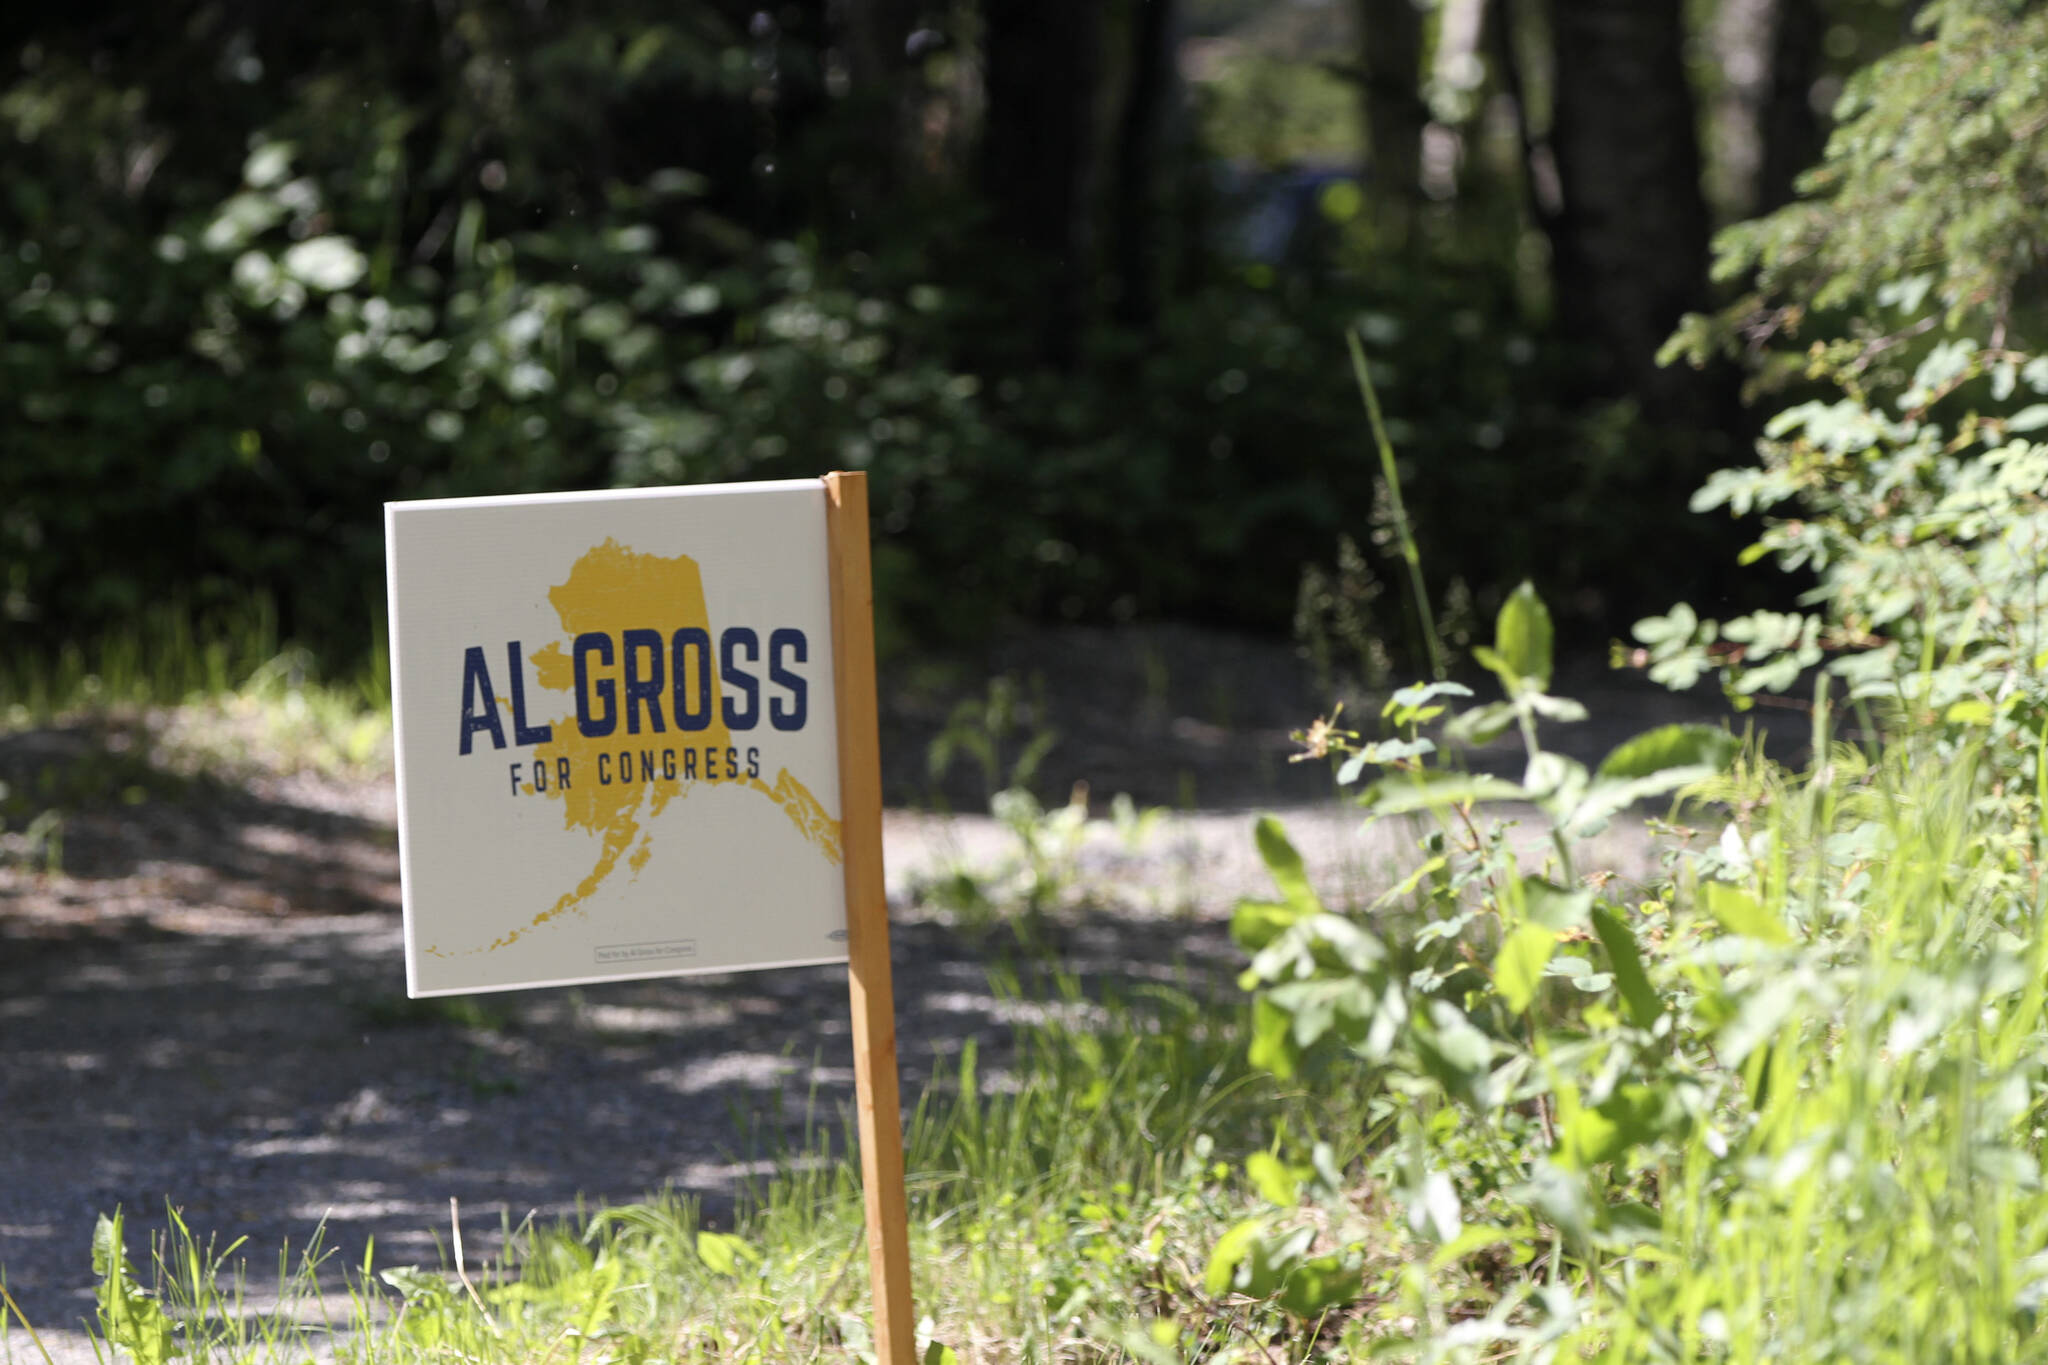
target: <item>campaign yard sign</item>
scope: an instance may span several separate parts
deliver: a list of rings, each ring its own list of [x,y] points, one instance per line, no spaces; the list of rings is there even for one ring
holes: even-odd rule
[[[417,996],[847,961],[858,1139],[875,1307],[871,1334],[878,1365],[913,1365],[916,1358],[882,840],[867,493],[863,474],[842,472],[811,481],[386,504],[388,590],[408,993]]]
[[[408,991],[419,996],[847,960],[831,565],[825,485],[809,481],[388,503],[386,512],[394,718]]]

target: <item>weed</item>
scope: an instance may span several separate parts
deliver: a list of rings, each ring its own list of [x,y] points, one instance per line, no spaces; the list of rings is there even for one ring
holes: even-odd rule
[[[1028,700],[1014,679],[1004,674],[990,681],[984,698],[964,698],[956,704],[943,731],[931,741],[927,751],[928,774],[935,785],[944,781],[957,761],[965,757],[979,769],[986,797],[992,802],[1004,789],[1028,789],[1045,757],[1058,742],[1058,732],[1047,725],[1042,683],[1035,685]]]
[[[952,914],[956,923],[971,933],[984,934],[1000,922],[1027,937],[1041,930],[1045,916],[1095,903],[1132,899],[1133,888],[1083,873],[1082,852],[1091,843],[1115,845],[1127,856],[1137,856],[1155,836],[1167,812],[1157,807],[1140,808],[1123,792],[1112,799],[1109,818],[1090,817],[1088,784],[1077,782],[1065,804],[1046,809],[1028,789],[1014,786],[994,794],[990,813],[1014,841],[1011,852],[990,866],[957,858],[918,879],[912,891],[919,900]],[[1148,908],[1158,908],[1153,896]]]

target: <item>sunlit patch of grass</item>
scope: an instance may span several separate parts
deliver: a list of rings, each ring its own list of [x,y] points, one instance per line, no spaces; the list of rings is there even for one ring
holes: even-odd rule
[[[233,607],[202,614],[175,602],[151,607],[125,628],[45,653],[17,651],[0,658],[0,735],[40,728],[119,735],[111,749],[143,755],[167,774],[222,769],[226,777],[255,768],[271,771],[311,770],[338,775],[376,775],[390,770],[391,740],[388,659],[380,626],[364,661],[351,675],[324,677],[308,650],[279,639],[274,611],[265,597],[254,596]],[[56,773],[49,781],[67,783],[81,774]],[[53,797],[44,808],[67,804]]]
[[[312,772],[345,779],[381,778],[392,770],[392,745],[387,662],[380,630],[367,659],[352,676],[323,679],[306,649],[280,642],[268,600],[254,597],[230,610],[200,615],[174,602],[147,609],[127,628],[45,654],[17,650],[0,656],[0,863],[54,872],[62,870],[66,822],[81,811],[158,802],[185,803],[260,774]]]

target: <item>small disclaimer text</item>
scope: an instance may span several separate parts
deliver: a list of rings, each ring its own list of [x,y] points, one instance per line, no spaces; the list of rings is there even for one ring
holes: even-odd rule
[[[597,945],[594,950],[594,961],[600,965],[614,965],[692,957],[696,954],[695,940],[673,940],[616,945]]]

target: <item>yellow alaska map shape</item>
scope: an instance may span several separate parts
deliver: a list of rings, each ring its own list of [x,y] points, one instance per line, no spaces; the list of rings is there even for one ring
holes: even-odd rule
[[[481,950],[502,948],[587,902],[613,876],[624,857],[636,875],[651,853],[642,818],[658,817],[672,798],[686,796],[696,781],[736,784],[762,793],[786,813],[800,834],[834,866],[841,861],[841,828],[811,792],[784,768],[772,786],[759,778],[736,775],[711,778],[600,783],[595,779],[598,754],[665,741],[676,747],[725,749],[732,739],[723,719],[722,686],[712,659],[704,661],[713,671],[711,723],[705,730],[677,732],[666,687],[661,708],[670,728],[660,736],[626,736],[623,688],[614,699],[620,724],[614,734],[597,739],[584,738],[573,716],[552,722],[553,739],[535,748],[534,757],[552,771],[558,757],[569,757],[576,778],[566,790],[551,783],[544,795],[563,803],[566,828],[601,835],[600,854],[590,873],[527,924],[508,931]],[[609,539],[577,560],[565,582],[550,589],[549,599],[569,640],[586,632],[604,633],[618,643],[627,629],[656,628],[665,642],[680,628],[695,626],[718,638],[709,621],[699,567],[691,557],[639,554]],[[574,691],[573,660],[558,641],[539,650],[532,656],[540,686],[559,693]]]

